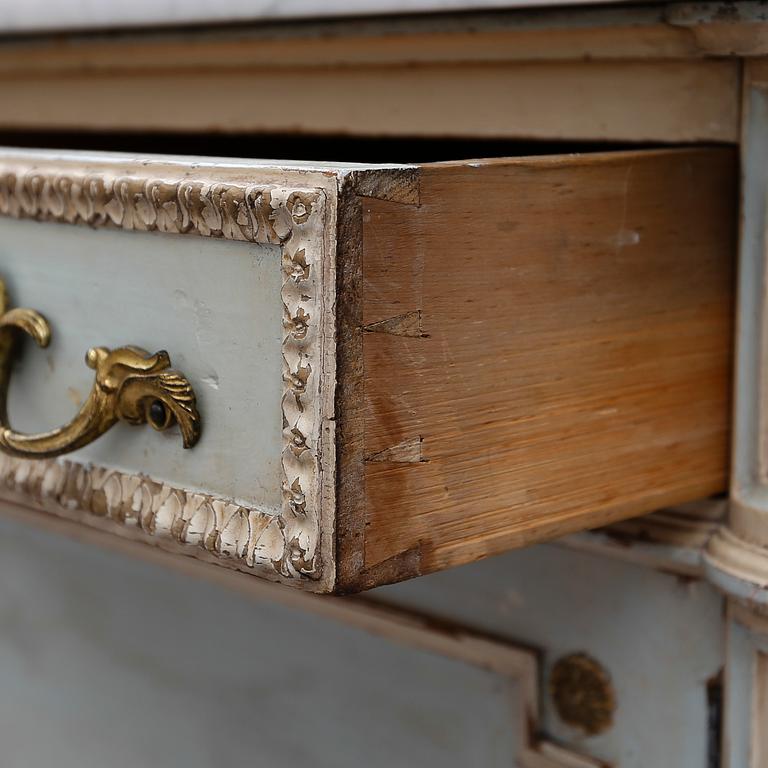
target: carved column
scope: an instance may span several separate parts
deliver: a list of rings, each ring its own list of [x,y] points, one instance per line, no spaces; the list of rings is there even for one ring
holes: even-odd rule
[[[706,554],[706,563],[710,579],[728,594],[756,605],[768,605],[768,231],[768,60],[748,64],[745,70],[742,159],[742,222],[739,247],[737,320],[734,397],[734,421],[729,522],[710,541]]]
[[[724,765],[728,768],[764,768],[768,763],[768,743],[764,721],[768,711],[768,159],[768,60],[755,60],[745,64],[742,121],[742,210],[739,249],[731,488],[728,520],[708,542],[704,557],[707,576],[728,598],[725,680]]]

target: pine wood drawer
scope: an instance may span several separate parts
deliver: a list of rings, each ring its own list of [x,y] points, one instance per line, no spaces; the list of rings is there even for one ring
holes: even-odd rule
[[[90,445],[60,459],[1,458],[2,498],[207,561],[315,591],[352,591],[432,571],[726,489],[735,207],[735,152],[726,148],[689,148],[400,166],[341,166],[3,150],[0,157],[0,267],[14,305],[34,307],[50,318],[54,339],[46,352],[26,347],[12,375],[8,411],[14,428],[40,431],[71,419],[93,380],[81,357],[90,346],[134,344],[153,351],[164,348],[195,389],[203,425],[201,441],[187,452],[176,434],[119,424]]]

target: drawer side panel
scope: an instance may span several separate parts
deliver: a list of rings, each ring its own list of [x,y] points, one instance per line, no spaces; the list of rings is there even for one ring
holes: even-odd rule
[[[735,242],[735,152],[722,148],[621,153],[424,167],[418,208],[376,200],[363,201],[365,415],[364,420],[365,539],[363,576],[348,589],[367,585],[365,576],[408,553],[413,573],[425,573],[726,489],[732,334],[733,257]]]

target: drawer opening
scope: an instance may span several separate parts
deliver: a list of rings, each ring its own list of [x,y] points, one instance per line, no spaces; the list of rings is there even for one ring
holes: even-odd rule
[[[217,157],[257,158],[284,161],[299,161],[376,164],[421,164],[434,162],[492,158],[555,155],[658,147],[664,145],[590,141],[557,141],[433,138],[374,138],[338,135],[284,134],[217,134],[182,133],[92,132],[14,132],[0,131],[0,145],[10,147],[126,152]]]

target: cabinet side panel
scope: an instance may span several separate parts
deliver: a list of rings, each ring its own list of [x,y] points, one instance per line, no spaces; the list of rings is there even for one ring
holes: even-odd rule
[[[735,244],[735,152],[726,148],[632,152],[424,167],[419,208],[376,200],[363,201],[365,445],[365,570],[414,550],[414,572],[426,573],[545,539],[715,493],[726,489],[732,334],[733,257]]]

